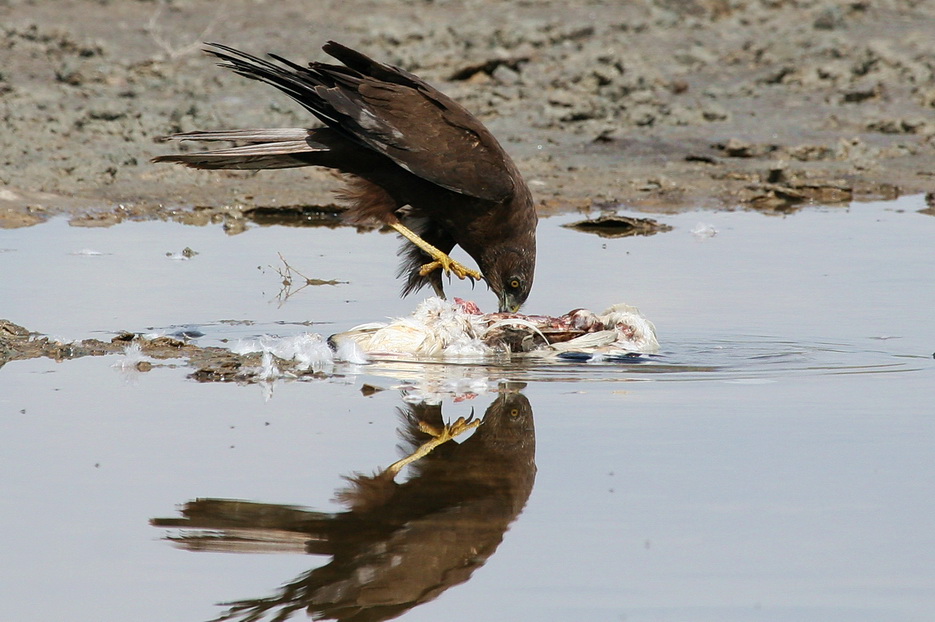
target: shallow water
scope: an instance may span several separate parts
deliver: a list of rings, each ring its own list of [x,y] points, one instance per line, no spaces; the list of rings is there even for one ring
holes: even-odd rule
[[[180,505],[198,498],[251,500],[273,513],[278,503],[340,513],[334,495],[352,472],[371,474],[399,458],[400,411],[422,396],[441,397],[444,418],[488,414],[488,424],[424,459],[425,468],[449,468],[444,490],[416,463],[399,477],[442,505],[406,533],[433,534],[392,546],[376,538],[357,546],[417,553],[414,569],[458,559],[403,617],[408,620],[927,620],[935,609],[935,451],[935,325],[932,321],[935,223],[919,196],[893,202],[810,209],[780,218],[747,212],[701,212],[658,217],[675,230],[648,238],[603,239],[557,226],[574,218],[544,220],[540,230],[540,266],[529,312],[557,314],[582,306],[598,311],[616,302],[635,304],[658,326],[661,355],[625,364],[560,362],[488,366],[388,361],[341,369],[334,377],[262,385],[194,383],[182,362],[143,373],[125,370],[116,357],[10,362],[0,370],[0,508],[3,518],[0,619],[208,620],[225,611],[214,603],[267,596],[330,558],[297,553],[239,554],[182,551],[164,539],[180,531],[148,524],[151,519],[178,519]],[[147,222],[97,229],[71,227],[61,221],[0,233],[0,317],[60,339],[105,338],[117,332],[203,332],[197,343],[230,346],[237,339],[315,331],[328,335],[361,323],[410,313],[418,299],[397,299],[393,236],[322,228],[255,227],[232,237],[219,228]],[[500,387],[523,394],[535,423],[535,466],[511,463],[480,475],[472,460],[490,464],[479,430],[493,434]],[[277,251],[307,276],[349,282],[307,288],[281,301]],[[373,588],[381,576],[376,553],[352,575]],[[493,307],[493,295],[457,282],[451,292]],[[439,534],[478,545],[473,557],[460,559]],[[536,479],[534,487],[500,481],[504,473]],[[690,232],[701,222],[714,227],[718,235],[701,239]],[[200,253],[187,261],[167,258],[187,246]],[[370,598],[404,593],[399,580]],[[498,536],[529,494],[524,508],[499,541]],[[407,513],[412,500],[384,511]],[[278,533],[280,545],[305,546]],[[386,389],[365,397],[364,384]]]

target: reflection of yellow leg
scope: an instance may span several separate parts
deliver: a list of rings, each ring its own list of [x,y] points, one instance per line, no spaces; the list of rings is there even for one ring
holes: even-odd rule
[[[443,425],[440,429],[425,422],[419,422],[419,426],[422,431],[434,437],[422,445],[413,453],[388,467],[383,473],[389,473],[394,477],[405,466],[427,455],[437,447],[480,425],[482,420],[466,419],[462,417],[450,424]]]
[[[440,268],[449,274],[454,273],[459,279],[471,278],[479,281],[483,276],[477,271],[469,268],[454,260],[448,255],[424,240],[411,230],[400,223],[395,223],[390,225],[403,236],[432,257],[433,261],[422,266],[419,271],[421,276],[425,276],[435,270]]]

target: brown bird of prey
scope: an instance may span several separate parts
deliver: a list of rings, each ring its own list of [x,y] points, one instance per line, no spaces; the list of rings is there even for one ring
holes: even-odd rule
[[[413,74],[399,68],[377,62],[355,50],[330,41],[322,49],[344,65],[313,62],[304,67],[272,54],[273,63],[220,44],[210,44],[206,51],[223,61],[220,65],[246,77],[270,84],[294,99],[324,124],[314,129],[291,128],[188,132],[165,137],[178,140],[231,141],[240,145],[220,150],[157,157],[154,161],[177,162],[200,169],[272,169],[319,165],[347,173],[347,185],[340,195],[349,203],[347,218],[355,223],[379,221],[393,228],[409,241],[400,251],[402,260],[398,275],[405,278],[403,296],[429,285],[443,298],[442,272],[470,279],[484,278],[498,298],[500,311],[516,311],[528,297],[534,277],[537,217],[529,190],[517,167],[485,126],[460,105]],[[448,254],[458,244],[478,263],[479,273],[451,259]]]

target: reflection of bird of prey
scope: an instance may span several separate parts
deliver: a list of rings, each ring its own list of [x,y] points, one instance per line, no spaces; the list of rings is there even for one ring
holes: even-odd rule
[[[533,414],[528,400],[520,393],[503,393],[492,403],[474,434],[462,443],[446,443],[412,464],[412,478],[399,485],[393,479],[394,471],[385,471],[373,477],[356,475],[338,497],[349,509],[338,513],[322,513],[294,507],[226,500],[199,499],[185,505],[181,519],[153,519],[154,526],[183,528],[192,531],[172,539],[186,549],[252,552],[295,549],[299,544],[306,553],[332,556],[330,563],[302,574],[269,597],[234,601],[220,620],[285,620],[302,608],[313,618],[360,622],[390,619],[436,597],[450,587],[463,582],[496,551],[508,526],[523,509],[535,479]],[[415,447],[432,438],[424,430],[442,427],[441,407],[422,404],[406,407],[406,441]]]
[[[400,276],[406,275],[404,295],[430,284],[438,296],[443,296],[441,271],[473,279],[482,275],[452,260],[447,254],[458,244],[476,261],[488,285],[498,296],[500,311],[516,311],[527,298],[532,285],[536,255],[535,232],[537,217],[529,190],[515,165],[490,132],[467,110],[410,72],[380,63],[333,41],[322,48],[344,65],[314,62],[304,67],[271,54],[279,65],[215,43],[208,52],[224,61],[222,65],[246,77],[267,83],[285,92],[325,124],[317,129],[261,129],[189,132],[168,137],[181,140],[232,141],[243,145],[215,151],[162,156],[154,161],[171,161],[202,169],[267,169],[312,166],[330,167],[351,175],[343,196],[350,201],[349,219],[359,222],[376,220],[394,228],[413,244],[404,248]]]

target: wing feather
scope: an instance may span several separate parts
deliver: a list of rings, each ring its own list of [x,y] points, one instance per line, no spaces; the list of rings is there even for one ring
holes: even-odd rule
[[[358,52],[330,41],[323,49],[346,66],[314,62],[304,67],[277,56],[272,56],[281,66],[222,45],[210,44],[209,52],[224,61],[223,65],[243,76],[270,84],[290,96],[331,128],[358,144],[386,156],[401,167],[430,182],[449,190],[482,199],[499,202],[510,199],[515,191],[512,175],[514,168],[508,156],[487,129],[461,106],[417,77],[396,67],[379,63]]]

